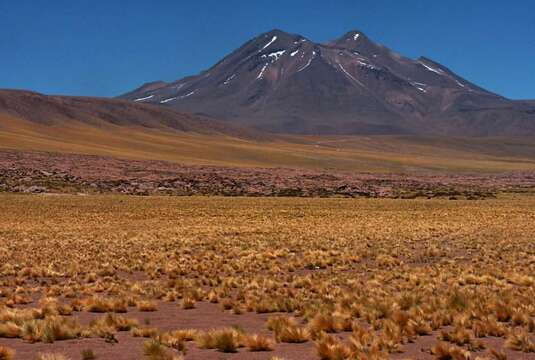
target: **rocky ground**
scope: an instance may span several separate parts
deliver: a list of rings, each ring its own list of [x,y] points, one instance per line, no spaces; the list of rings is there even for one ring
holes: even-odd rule
[[[245,196],[351,197],[377,197],[392,198],[443,197],[453,199],[477,199],[493,197],[502,192],[529,192],[535,189],[535,173],[517,173],[486,175],[426,175],[380,174],[276,168],[237,168],[210,166],[193,166],[161,161],[139,161],[87,155],[29,152],[0,150],[0,192],[29,193],[77,193],[82,194],[109,193],[139,195],[174,195],[178,196],[201,195]]]

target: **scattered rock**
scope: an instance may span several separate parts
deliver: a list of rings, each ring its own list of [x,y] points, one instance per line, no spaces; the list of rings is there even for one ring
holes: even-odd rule
[[[402,174],[377,174],[289,169],[236,168],[212,166],[186,166],[160,161],[138,161],[86,155],[26,152],[0,150],[0,191],[7,192],[41,193],[45,192],[66,193],[112,193],[136,195],[167,195],[182,196],[199,195],[254,196],[271,197],[280,196],[303,197],[346,197],[350,198],[365,197],[398,198],[423,198],[466,199],[475,200],[493,198],[500,192],[526,192],[535,190],[535,175],[531,173],[518,173],[487,176],[447,175],[428,175],[410,176]]]

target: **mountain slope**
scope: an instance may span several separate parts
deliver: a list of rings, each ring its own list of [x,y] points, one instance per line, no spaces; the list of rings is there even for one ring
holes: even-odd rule
[[[274,167],[324,169],[337,169],[380,172],[478,171],[489,172],[521,170],[535,170],[535,145],[530,141],[502,139],[454,139],[442,137],[398,136],[344,136],[266,135],[220,124],[219,122],[181,114],[170,109],[118,100],[48,96],[29,92],[0,90],[0,149],[7,149],[101,155],[132,159],[166,160],[183,164],[197,164],[245,167]]]
[[[233,126],[213,120],[187,114],[182,114],[172,110],[148,104],[134,103],[127,101],[115,99],[84,97],[50,96],[28,91],[0,89],[0,113],[29,122],[51,126],[83,124],[95,127],[117,126],[132,127],[170,131],[191,132],[207,134],[222,134],[245,137],[264,138],[268,136],[254,131]]]
[[[317,44],[301,36],[273,30],[249,41],[205,72],[170,83],[161,82],[149,83],[121,97],[136,102],[157,104],[184,112],[206,115],[235,124],[281,133],[326,134],[443,134],[454,136],[535,136],[535,107],[532,103],[512,101],[472,84],[438,63],[424,57],[415,60],[404,57],[372,41],[359,31],[353,31],[327,44]]]

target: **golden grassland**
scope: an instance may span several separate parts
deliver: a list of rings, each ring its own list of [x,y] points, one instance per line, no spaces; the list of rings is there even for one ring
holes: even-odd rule
[[[459,139],[400,136],[327,136],[323,137],[305,136],[275,136],[268,140],[243,139],[219,134],[203,134],[142,128],[105,125],[100,127],[74,122],[50,126],[33,123],[4,115],[0,115],[0,148],[9,149],[48,151],[113,156],[134,159],[156,159],[188,164],[259,167],[292,167],[380,172],[432,171],[473,172],[535,171],[535,144],[531,141],[504,139]]]
[[[240,355],[266,351],[266,359],[279,355],[280,344],[313,346],[314,358],[327,360],[404,358],[429,359],[503,359],[528,358],[535,350],[535,290],[535,197],[519,197],[480,201],[348,199],[244,198],[194,197],[189,198],[98,196],[30,196],[0,195],[0,339],[16,339],[0,349],[0,359],[11,359],[18,340],[33,343],[57,343],[63,340],[100,338],[112,344],[120,332],[145,341],[138,358],[157,359],[189,358],[193,351],[234,353]],[[170,305],[183,313],[208,303],[236,316],[238,327],[164,329],[141,323],[129,315],[134,312],[157,312]],[[267,316],[264,325],[254,331],[246,331],[238,325],[247,316]],[[87,313],[98,314],[90,323],[81,323],[77,318]],[[82,358],[93,359],[98,349],[83,349]],[[61,354],[40,354],[42,359],[61,359]]]

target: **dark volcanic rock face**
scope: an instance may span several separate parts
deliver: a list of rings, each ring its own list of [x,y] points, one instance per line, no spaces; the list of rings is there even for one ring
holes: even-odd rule
[[[244,126],[249,126],[275,132],[317,134],[442,134],[467,136],[535,136],[535,107],[533,103],[512,101],[485,90],[458,76],[444,66],[424,57],[415,60],[404,57],[370,40],[363,32],[353,31],[328,44],[317,44],[301,36],[273,30],[251,40],[206,71],[171,83],[157,82],[148,84],[121,97],[140,103],[152,103],[170,107],[180,111],[206,115]]]

